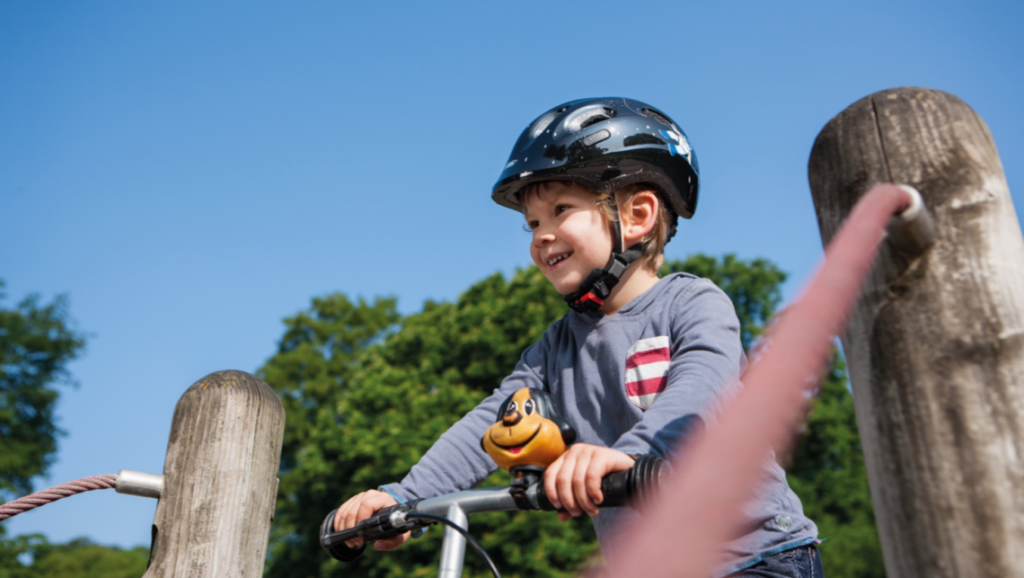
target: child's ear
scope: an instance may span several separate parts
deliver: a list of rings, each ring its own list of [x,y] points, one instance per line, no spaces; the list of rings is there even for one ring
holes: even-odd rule
[[[631,199],[625,204],[624,210],[620,210],[620,217],[622,221],[622,231],[626,248],[640,241],[651,232],[655,225],[658,217],[660,200],[653,191],[642,191],[633,195]]]

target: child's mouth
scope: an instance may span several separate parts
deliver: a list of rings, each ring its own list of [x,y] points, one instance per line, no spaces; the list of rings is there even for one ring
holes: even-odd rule
[[[550,268],[554,268],[561,262],[569,258],[572,254],[572,252],[568,252],[555,255],[547,259],[547,263]]]

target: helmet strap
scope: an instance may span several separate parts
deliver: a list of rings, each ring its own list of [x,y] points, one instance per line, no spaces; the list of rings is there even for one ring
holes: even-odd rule
[[[645,244],[641,243],[634,244],[627,249],[623,250],[624,241],[618,212],[613,193],[609,195],[610,205],[615,218],[612,222],[613,226],[613,252],[607,265],[602,269],[594,269],[583,281],[577,291],[564,297],[568,305],[574,310],[581,313],[586,313],[596,311],[601,307],[630,265],[644,254]]]
[[[577,292],[564,296],[565,300],[570,307],[577,312],[584,313],[596,311],[601,307],[630,265],[644,254],[644,243],[637,243],[624,251],[614,253],[608,265],[603,269],[595,269],[585,278]]]

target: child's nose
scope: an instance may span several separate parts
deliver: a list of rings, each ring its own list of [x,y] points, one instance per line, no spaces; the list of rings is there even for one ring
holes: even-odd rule
[[[534,244],[539,246],[553,241],[555,236],[553,230],[543,230],[539,228],[534,230],[533,240]]]

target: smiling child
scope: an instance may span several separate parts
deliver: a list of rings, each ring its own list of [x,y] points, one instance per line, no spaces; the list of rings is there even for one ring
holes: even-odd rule
[[[445,433],[401,482],[350,497],[337,511],[335,529],[351,527],[377,510],[400,501],[430,497],[473,487],[497,468],[479,443],[503,401],[523,386],[547,392],[554,407],[577,433],[576,442],[543,473],[546,492],[563,520],[586,513],[592,517],[602,546],[609,543],[620,520],[637,514],[629,508],[601,508],[600,480],[605,474],[630,468],[638,455],[650,453],[672,459],[689,433],[714,421],[719,398],[736,382],[744,363],[737,317],[729,298],[711,282],[684,273],[658,278],[666,244],[675,234],[678,217],[691,218],[697,206],[698,162],[685,134],[667,115],[644,103],[622,98],[595,98],[569,102],[544,113],[523,131],[491,195],[498,204],[523,213],[531,233],[530,258],[572,309],[546,331],[541,340],[526,349],[514,370],[488,398]],[[822,577],[815,524],[803,515],[801,503],[787,484],[783,470],[772,461],[764,465],[762,482],[746,509],[748,532],[723,547],[721,575]],[[393,549],[408,539],[408,534],[376,543],[379,550]]]

